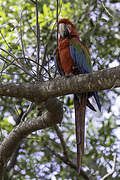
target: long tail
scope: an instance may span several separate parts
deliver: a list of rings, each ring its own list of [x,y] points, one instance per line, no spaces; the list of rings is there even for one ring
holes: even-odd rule
[[[95,99],[100,112],[101,112],[101,106],[98,94],[96,93],[98,92],[93,92],[93,95]]]
[[[83,93],[80,99],[80,103],[79,100],[79,99],[77,95],[74,95],[74,99],[75,113],[75,118],[76,130],[76,134],[77,150],[77,169],[79,174],[80,172],[80,170],[82,161],[82,157],[84,153],[84,142],[85,126],[85,119],[86,103],[86,93]]]

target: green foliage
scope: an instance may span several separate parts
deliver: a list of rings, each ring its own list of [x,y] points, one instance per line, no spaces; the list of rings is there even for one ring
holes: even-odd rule
[[[0,126],[1,128],[6,130],[8,133],[13,129],[13,125],[9,123],[7,117],[2,121],[0,122]]]
[[[36,74],[36,27],[35,6],[32,1],[0,0],[0,67],[1,75],[0,79],[1,83],[16,83],[35,82]],[[91,1],[89,0],[59,0],[59,18],[63,17],[68,18],[76,25],[81,38],[90,50],[93,67],[94,70],[107,68],[118,65],[120,61],[120,52],[119,9],[120,5],[119,1],[110,1],[110,5],[107,0],[103,1],[104,5],[96,0]],[[110,169],[113,162],[113,157],[116,151],[117,155],[116,166],[114,174],[108,179],[120,179],[120,165],[119,146],[118,131],[120,114],[114,108],[116,104],[116,109],[120,108],[116,101],[120,93],[119,89],[115,90],[111,90],[102,92],[99,93],[102,106],[102,113],[93,113],[87,109],[86,128],[86,151],[83,160],[83,168],[91,179],[99,179],[105,175]],[[17,160],[14,167],[9,170],[5,169],[5,177],[14,180],[18,179],[22,180],[27,179],[79,179],[75,170],[61,160],[60,160],[59,156],[63,156],[63,149],[59,138],[53,128],[39,131],[32,134],[25,139],[21,143],[17,156]],[[45,68],[41,70],[41,75],[44,81],[55,77],[55,71],[53,65],[53,52],[57,45],[56,38],[56,0],[38,0],[39,12],[40,38],[40,64]],[[3,140],[6,135],[12,130],[14,126],[18,125],[23,114],[28,108],[29,102],[23,99],[17,99],[9,97],[1,97],[0,100],[0,139]],[[60,128],[62,134],[66,145],[66,150],[71,161],[76,165],[76,143],[75,138],[74,109],[72,96],[68,96],[59,98],[64,104],[64,118]],[[36,115],[36,108],[35,104],[27,119],[28,120]],[[45,111],[44,106],[41,112]],[[116,2],[119,7],[116,7]]]

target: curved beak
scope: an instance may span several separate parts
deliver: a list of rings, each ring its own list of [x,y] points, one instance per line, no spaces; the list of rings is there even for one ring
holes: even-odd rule
[[[60,23],[59,25],[59,29],[60,35],[62,38],[65,38],[69,36],[69,31],[64,23]]]

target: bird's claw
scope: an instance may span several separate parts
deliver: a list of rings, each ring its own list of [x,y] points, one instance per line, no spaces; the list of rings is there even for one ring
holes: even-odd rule
[[[78,66],[75,65],[73,66],[72,67],[73,72],[79,72]]]

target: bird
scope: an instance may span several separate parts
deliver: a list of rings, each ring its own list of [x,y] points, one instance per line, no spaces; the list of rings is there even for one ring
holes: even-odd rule
[[[70,77],[74,75],[90,73],[93,71],[92,68],[91,58],[88,49],[84,43],[80,40],[79,35],[75,26],[69,19],[65,18],[58,20],[58,29],[60,36],[58,40],[58,46],[55,51],[54,54],[55,66],[57,70],[61,76]],[[82,93],[74,94],[74,98],[75,118],[76,134],[77,154],[77,171],[80,175],[80,171],[82,163],[82,158],[84,154],[84,146],[85,126],[85,118],[86,106],[88,106],[91,110],[96,111],[96,110],[91,103],[90,104],[89,98],[93,96],[94,97],[97,104],[99,110],[101,111],[101,106],[99,98],[97,92],[85,92],[87,93]]]

